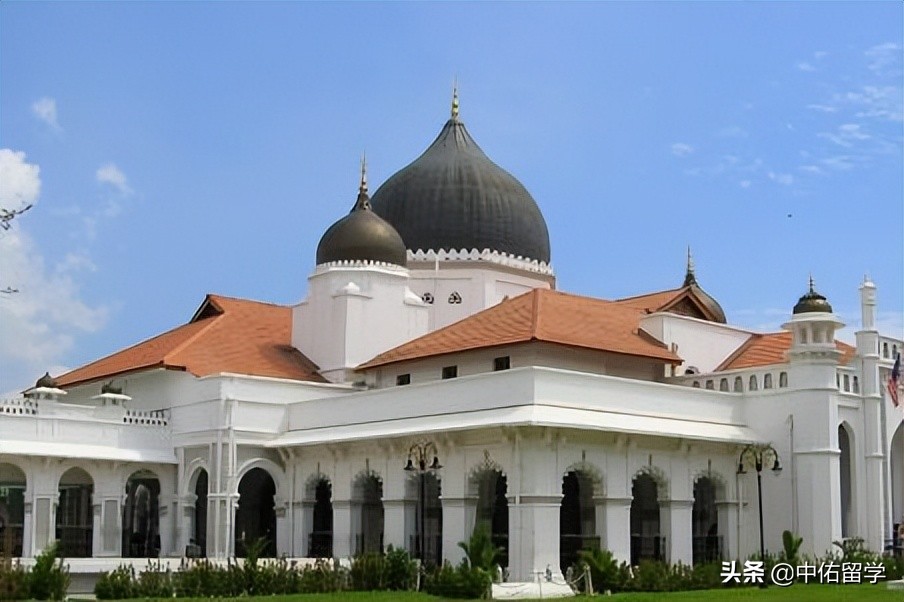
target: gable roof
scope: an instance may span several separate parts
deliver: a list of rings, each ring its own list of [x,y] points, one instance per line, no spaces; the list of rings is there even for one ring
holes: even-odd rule
[[[525,294],[509,299],[455,323],[418,338],[381,354],[359,366],[359,370],[393,363],[458,352],[502,345],[538,341],[656,359],[671,363],[681,363],[680,358],[638,327],[643,312],[608,301],[543,289],[534,289]]]
[[[317,366],[291,345],[291,308],[267,303],[209,294],[189,323],[76,369],[57,378],[58,386],[67,387],[123,374],[155,368],[187,371],[198,377],[223,372],[321,382],[327,382],[317,371]]]
[[[790,332],[785,331],[776,333],[754,334],[720,365],[714,371],[714,372],[787,363],[787,352],[790,348],[792,343],[792,337]],[[836,340],[836,348],[843,354],[839,360],[839,365],[848,365],[855,352],[855,348],[843,342]]]
[[[617,304],[638,309],[646,313],[669,312],[698,318],[713,322],[726,323],[726,318],[724,312],[718,302],[696,284],[696,280],[679,288],[639,295],[615,300]]]

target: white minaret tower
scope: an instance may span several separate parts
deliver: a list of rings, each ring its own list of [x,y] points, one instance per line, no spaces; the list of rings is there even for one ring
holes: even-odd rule
[[[794,447],[792,451],[796,477],[795,481],[799,535],[804,539],[805,552],[820,556],[833,549],[833,542],[842,538],[841,468],[838,435],[839,420],[836,378],[838,363],[841,353],[836,349],[835,332],[843,325],[824,296],[817,293],[811,276],[808,292],[802,296],[794,307],[791,320],[781,326],[792,333],[792,344],[788,353],[790,394],[788,406],[792,413],[794,428]]]
[[[865,457],[866,494],[861,500],[870,506],[865,514],[866,520],[863,536],[869,549],[881,550],[884,543],[884,535],[891,530],[890,506],[888,502],[887,491],[883,477],[887,460],[882,453],[886,446],[883,435],[885,420],[879,372],[879,333],[876,327],[876,286],[866,275],[860,287],[862,329],[856,332],[857,356],[859,365],[864,423],[863,450]]]

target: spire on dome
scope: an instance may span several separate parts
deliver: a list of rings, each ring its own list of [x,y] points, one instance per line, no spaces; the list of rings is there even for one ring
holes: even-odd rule
[[[451,109],[451,119],[457,122],[459,114],[459,102],[457,84],[457,77],[453,84],[453,93]]]
[[[815,283],[812,274],[809,277],[809,283],[808,292],[802,296],[792,310],[792,314],[813,313],[833,313],[832,308],[825,296],[818,293],[815,289]]]
[[[685,279],[683,285],[684,287],[689,286],[697,283],[695,275],[695,268],[692,255],[691,248],[692,247],[688,246],[687,251],[687,262]]]
[[[366,170],[366,154],[362,154],[360,175],[359,192],[354,206],[352,211],[365,210],[371,210],[370,200],[368,194]]]

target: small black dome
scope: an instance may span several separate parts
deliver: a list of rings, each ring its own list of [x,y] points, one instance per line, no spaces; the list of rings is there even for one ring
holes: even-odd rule
[[[550,249],[547,225],[535,201],[519,181],[488,158],[469,134],[453,108],[453,116],[444,126],[436,139],[420,157],[388,179],[373,195],[373,210],[392,224],[401,235],[408,250],[491,250],[549,263]]]
[[[55,379],[49,375],[49,372],[45,372],[45,375],[38,379],[35,386],[37,388],[57,388],[57,383]]]
[[[815,291],[813,278],[811,276],[809,286],[809,290],[806,294],[802,296],[794,307],[792,312],[794,315],[806,313],[832,313],[833,310],[826,297]]]
[[[316,261],[317,265],[338,261],[368,261],[383,262],[401,266],[405,266],[407,262],[407,251],[401,236],[389,223],[372,211],[365,186],[363,182],[356,202],[350,213],[329,227],[319,242],[316,253]]]

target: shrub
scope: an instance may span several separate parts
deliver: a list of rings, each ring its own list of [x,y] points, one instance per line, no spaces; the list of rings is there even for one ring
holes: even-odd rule
[[[582,550],[579,554],[579,564],[586,564],[589,569],[594,590],[598,592],[610,591],[615,592],[624,590],[627,582],[630,578],[629,570],[626,563],[619,564],[609,550],[592,549],[594,550]]]
[[[472,566],[465,560],[456,568],[447,562],[430,574],[426,580],[424,589],[429,594],[445,598],[469,599],[488,598],[492,583],[492,579],[489,572],[481,568]]]
[[[488,572],[493,572],[500,559],[503,552],[503,548],[495,546],[492,541],[491,533],[489,528],[486,524],[480,523],[475,528],[468,542],[459,542],[458,545],[465,553],[467,560],[471,567],[483,569]]]
[[[791,564],[795,566],[799,564],[799,559],[798,554],[803,541],[802,537],[797,536],[789,530],[785,530],[782,534],[783,547],[783,551],[780,558],[784,562]]]
[[[403,549],[395,549],[390,545],[386,553],[384,570],[385,578],[384,587],[389,590],[413,590],[417,588],[418,568],[417,563],[412,559],[407,551]]]
[[[22,600],[29,598],[28,574],[18,561],[12,559],[9,555],[0,556],[0,600]]]
[[[36,558],[35,563],[28,576],[29,597],[39,600],[64,600],[70,581],[68,566],[64,565],[62,558],[57,559],[58,544],[55,542],[43,550]]]
[[[298,586],[298,593],[331,593],[341,591],[345,588],[349,579],[347,570],[341,567],[337,561],[326,559],[318,559],[315,564],[306,566],[300,572]]]
[[[383,555],[376,553],[367,553],[358,556],[353,559],[351,564],[350,571],[351,589],[357,591],[371,591],[384,589],[386,564]]]
[[[96,598],[100,600],[111,599],[124,599],[133,597],[135,594],[135,582],[134,569],[129,565],[120,565],[119,567],[107,573],[102,574],[95,585],[94,591]]]
[[[164,570],[160,562],[154,563],[150,560],[146,570],[140,573],[137,580],[134,585],[134,597],[149,598],[171,598],[175,593],[175,589],[171,572],[168,569]]]

